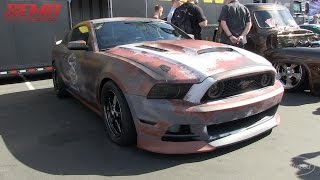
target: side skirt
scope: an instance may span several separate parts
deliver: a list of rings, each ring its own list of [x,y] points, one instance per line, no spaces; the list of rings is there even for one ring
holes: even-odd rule
[[[102,110],[97,108],[92,105],[90,105],[90,103],[80,96],[75,93],[74,94],[71,90],[67,89],[68,93],[69,93],[75,98],[78,100],[87,107],[89,108],[99,116],[102,118],[103,116]]]

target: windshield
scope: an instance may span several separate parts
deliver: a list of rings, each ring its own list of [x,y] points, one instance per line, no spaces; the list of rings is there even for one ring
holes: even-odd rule
[[[258,24],[260,28],[268,28],[279,27],[283,26],[296,27],[298,26],[288,10],[269,10],[265,11],[256,11],[254,14],[255,17]]]
[[[183,32],[175,27],[165,22],[157,21],[159,22],[153,21],[144,22],[138,21],[132,21],[126,22],[120,21],[118,22],[108,22],[99,24],[95,24],[95,29],[97,40],[98,45],[100,50],[104,50],[120,45],[143,42],[145,41],[168,40],[191,39],[188,35]]]

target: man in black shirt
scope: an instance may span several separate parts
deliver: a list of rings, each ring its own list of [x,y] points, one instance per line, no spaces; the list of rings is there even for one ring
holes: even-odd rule
[[[246,40],[246,36],[249,32],[252,26],[250,14],[248,8],[238,2],[238,0],[227,0],[227,5],[223,6],[219,19],[221,28],[223,29],[221,36],[221,42],[227,44],[243,48],[247,41]]]
[[[201,28],[207,26],[207,20],[205,16],[204,15],[203,10],[197,5],[197,0],[186,0],[188,1],[176,9],[172,18],[172,23],[174,24],[183,30],[190,34],[194,35],[194,38],[200,40],[201,38]],[[184,25],[191,26],[187,28],[182,28],[180,22],[183,22]],[[187,11],[186,16],[183,16],[180,12],[184,12]],[[181,20],[181,18],[187,19],[185,20]],[[190,28],[190,32],[187,32],[189,30]]]

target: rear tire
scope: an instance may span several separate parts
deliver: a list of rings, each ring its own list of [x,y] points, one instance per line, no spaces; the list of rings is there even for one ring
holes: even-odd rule
[[[63,98],[68,96],[68,91],[67,93],[66,87],[63,81],[56,68],[54,64],[53,63],[53,67],[52,78],[53,78],[54,90],[56,94],[59,98]]]
[[[113,82],[109,81],[104,84],[101,94],[101,105],[103,112],[103,116],[105,127],[110,138],[114,142],[119,145],[124,146],[135,145],[137,137],[136,129],[133,121],[130,109],[124,96],[120,89],[113,83]]]

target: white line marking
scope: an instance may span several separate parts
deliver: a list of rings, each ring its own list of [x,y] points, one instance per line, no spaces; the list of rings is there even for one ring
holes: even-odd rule
[[[34,86],[28,81],[27,80],[21,73],[20,76],[25,82],[25,83],[29,90],[35,90]]]
[[[29,90],[35,90],[35,89],[30,82],[25,82],[25,83],[27,86]]]

